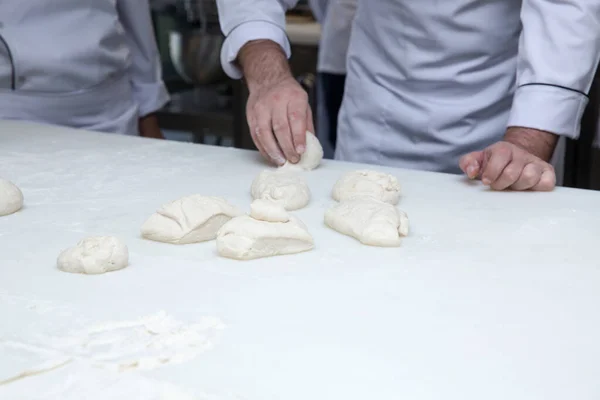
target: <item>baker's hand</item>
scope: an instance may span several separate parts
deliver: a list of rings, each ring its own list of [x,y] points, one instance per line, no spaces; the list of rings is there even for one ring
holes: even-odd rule
[[[277,165],[282,165],[288,160],[293,163],[297,163],[305,149],[306,141],[306,130],[313,132],[312,112],[309,105],[307,93],[292,76],[271,84],[258,86],[251,89],[247,105],[246,112],[251,135],[258,149],[266,159]]]
[[[503,141],[498,142],[481,151],[473,152],[462,157],[459,164],[464,173],[471,179],[481,178],[483,184],[495,190],[504,190],[508,189],[520,191],[524,190],[545,191],[550,191],[554,189],[556,182],[556,175],[553,167],[547,162],[551,157],[556,145],[557,137],[551,133],[530,129],[514,127],[508,129]]]
[[[245,44],[239,52],[238,62],[242,68],[249,90],[249,97],[246,109],[247,119],[252,137],[258,149],[266,159],[277,165],[283,165],[287,159],[293,163],[298,162],[301,154],[305,151],[307,130],[314,133],[312,114],[308,101],[308,94],[293,77],[289,67],[287,58],[280,45],[268,40],[256,40]]]
[[[139,118],[138,124],[138,128],[140,136],[150,138],[161,139],[165,139],[160,129],[158,122],[158,118],[154,114],[150,114],[143,117]]]

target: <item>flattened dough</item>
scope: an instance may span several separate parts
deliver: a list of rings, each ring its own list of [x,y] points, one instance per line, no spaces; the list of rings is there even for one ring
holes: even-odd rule
[[[24,199],[21,191],[16,185],[9,181],[4,179],[0,179],[0,216],[8,215],[14,213],[18,211],[22,208]]]
[[[57,262],[57,267],[64,272],[86,274],[99,274],[119,270],[125,268],[128,264],[129,258],[127,246],[117,238],[110,236],[100,236],[96,237],[90,237],[81,241],[74,247],[64,250],[59,256]]]
[[[141,229],[141,233],[144,238],[156,241],[175,244],[187,244],[201,242],[215,239],[219,229],[232,218],[245,214],[222,198],[198,195],[187,196],[164,205],[144,223]]]
[[[254,200],[261,199],[274,200],[280,202],[285,209],[289,211],[300,209],[306,206],[310,199],[310,191],[306,180],[298,171],[287,170],[276,170],[274,171],[264,170],[256,177],[251,186],[251,195]]]
[[[248,260],[266,257],[298,253],[310,250],[314,247],[314,242],[304,223],[292,216],[287,216],[287,222],[272,222],[255,219],[251,216],[241,216],[233,219],[224,225],[219,232],[217,238],[217,247],[219,255],[238,260]],[[261,209],[261,216],[275,215],[274,219],[280,219],[282,209],[277,212],[265,212]]]
[[[322,161],[324,152],[319,140],[312,132],[306,131],[306,145],[305,152],[301,156],[299,163],[293,164],[287,161],[280,169],[284,170],[289,169],[303,170],[307,171],[312,170],[318,167]]]
[[[335,201],[343,201],[354,197],[369,196],[393,205],[398,203],[400,196],[400,186],[397,178],[391,175],[370,170],[357,170],[346,174],[337,181],[333,189],[332,196]]]
[[[327,226],[341,233],[355,238],[365,245],[384,247],[400,246],[402,237],[407,236],[409,231],[408,215],[392,205],[374,198],[365,196],[343,201],[334,205],[325,212],[325,222]]]

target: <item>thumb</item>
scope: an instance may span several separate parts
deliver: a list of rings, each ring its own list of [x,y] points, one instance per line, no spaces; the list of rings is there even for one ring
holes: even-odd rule
[[[484,151],[476,151],[463,156],[459,161],[459,165],[462,171],[467,175],[469,179],[475,179],[480,175],[483,162],[484,155]]]

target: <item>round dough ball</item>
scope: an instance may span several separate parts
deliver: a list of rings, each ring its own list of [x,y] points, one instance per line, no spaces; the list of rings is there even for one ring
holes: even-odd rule
[[[283,171],[280,169],[275,171],[264,170],[256,177],[251,186],[251,194],[253,199],[264,199],[277,201],[288,211],[292,211],[300,209],[304,207],[309,203],[310,197],[310,190],[305,178],[300,173],[288,170]]]
[[[318,167],[323,158],[324,152],[321,144],[317,137],[313,133],[306,131],[306,145],[305,152],[301,156],[299,163],[294,164],[287,162],[279,169],[281,169],[312,170]]]
[[[109,236],[101,236],[97,237],[90,237],[81,241],[74,247],[64,250],[59,256],[57,262],[58,269],[65,272],[87,274],[99,274],[119,270],[125,268],[128,264],[129,258],[127,246],[117,238]]]
[[[400,194],[400,186],[397,178],[391,175],[370,170],[357,170],[346,174],[337,181],[333,189],[332,196],[335,201],[342,201],[352,199],[358,197],[371,197],[390,204],[395,205],[399,202]]]
[[[10,181],[4,179],[0,179],[0,216],[8,215],[14,213],[22,208],[24,199],[23,200],[23,195],[20,189]]]

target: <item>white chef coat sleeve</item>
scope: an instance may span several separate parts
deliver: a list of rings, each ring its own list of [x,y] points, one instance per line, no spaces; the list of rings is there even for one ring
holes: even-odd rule
[[[134,99],[138,105],[140,116],[144,116],[161,109],[169,100],[169,95],[162,79],[161,63],[152,23],[149,0],[117,0],[117,7],[121,23],[126,33],[132,59],[129,70]]]
[[[287,10],[293,8],[299,0],[217,0],[221,29],[226,37],[221,52],[221,62],[224,70],[230,78],[238,79],[242,77],[242,73],[236,64],[236,59],[241,48],[250,41],[257,40],[271,40],[281,46],[288,58],[291,54],[290,44],[286,34],[285,25],[285,14]]]
[[[588,95],[600,57],[600,0],[524,0],[521,13],[523,27],[519,43],[519,53],[517,65],[517,86],[509,120],[509,126],[519,126],[547,131],[572,138],[578,138],[581,119],[588,101]]]

